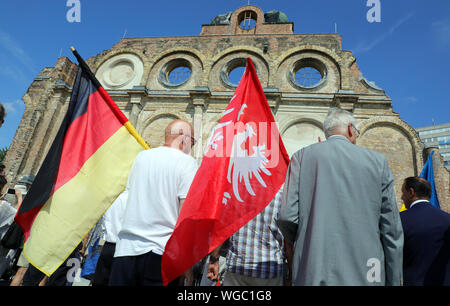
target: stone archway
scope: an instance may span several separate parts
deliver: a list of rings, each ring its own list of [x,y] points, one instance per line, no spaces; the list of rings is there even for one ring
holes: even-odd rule
[[[361,134],[357,141],[357,145],[380,153],[384,155],[388,161],[391,170],[394,177],[394,188],[398,207],[400,208],[402,204],[401,197],[401,188],[404,178],[412,176],[418,175],[423,166],[423,160],[422,155],[423,149],[423,145],[414,129],[400,119],[396,118],[377,117],[369,120],[363,121],[360,125]]]
[[[293,153],[294,153],[302,148],[317,142],[319,141],[319,136],[322,141],[326,140],[325,139],[325,135],[323,131],[322,123],[316,120],[309,118],[297,118],[287,123],[284,127],[280,129],[282,139],[288,154],[291,157]]]
[[[143,129],[141,134],[143,139],[146,141],[150,148],[154,148],[160,146],[164,144],[164,133],[165,129],[170,122],[177,119],[183,119],[175,114],[169,113],[163,113],[152,117],[148,120]]]

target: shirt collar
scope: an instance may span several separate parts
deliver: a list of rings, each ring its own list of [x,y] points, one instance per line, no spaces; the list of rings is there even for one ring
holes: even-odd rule
[[[421,200],[417,200],[412,203],[411,202],[410,208],[414,207],[412,206],[420,202],[430,202],[428,200],[420,199]]]
[[[343,135],[335,134],[337,135],[333,135],[329,136],[327,140],[334,139],[343,139],[350,142],[350,140],[346,137]]]

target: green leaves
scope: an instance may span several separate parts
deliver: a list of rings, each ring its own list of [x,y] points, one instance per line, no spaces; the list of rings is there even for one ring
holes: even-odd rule
[[[4,158],[5,157],[8,150],[8,149],[9,148],[5,147],[1,149],[0,150],[0,163],[2,163]]]

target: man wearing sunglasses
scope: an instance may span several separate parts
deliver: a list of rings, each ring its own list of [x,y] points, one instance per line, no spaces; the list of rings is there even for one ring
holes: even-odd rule
[[[130,172],[127,185],[128,197],[117,242],[111,270],[109,285],[118,286],[162,286],[161,261],[165,246],[173,231],[180,211],[198,167],[196,160],[188,154],[195,143],[192,126],[188,122],[181,120],[175,120],[169,124],[165,130],[165,142],[163,146],[141,152],[136,158]]]

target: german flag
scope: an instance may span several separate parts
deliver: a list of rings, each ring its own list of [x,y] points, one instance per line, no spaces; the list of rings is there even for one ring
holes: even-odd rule
[[[125,188],[129,172],[137,154],[148,147],[96,78],[75,49],[71,48],[79,63],[79,67],[67,113],[55,139],[31,187],[18,210],[14,220],[23,230],[25,237],[24,254],[31,264],[49,276],[62,264],[118,196]]]

